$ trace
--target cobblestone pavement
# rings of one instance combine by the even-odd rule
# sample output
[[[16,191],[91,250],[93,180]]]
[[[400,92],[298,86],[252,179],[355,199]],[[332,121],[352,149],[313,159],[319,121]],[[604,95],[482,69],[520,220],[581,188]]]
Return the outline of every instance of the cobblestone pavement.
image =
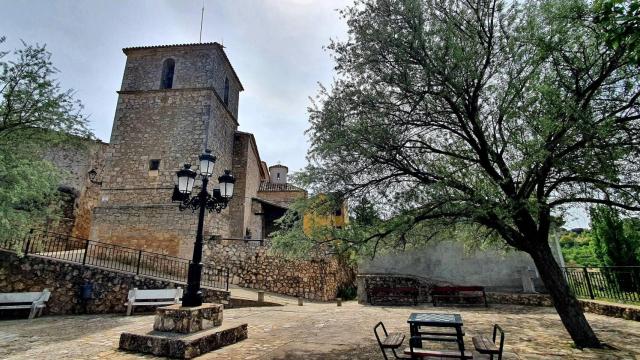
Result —
[[[580,350],[574,349],[553,308],[495,305],[488,308],[467,308],[419,306],[415,307],[381,307],[363,306],[353,302],[345,302],[342,307],[324,303],[306,303],[301,307],[291,303],[281,307],[226,309],[223,317],[249,323],[249,339],[242,342],[205,355],[197,359],[382,359],[371,330],[377,321],[383,320],[389,330],[408,332],[407,317],[414,311],[449,313],[456,312],[462,315],[466,330],[465,343],[471,349],[471,336],[481,333],[489,334],[493,323],[501,323],[506,333],[505,359],[640,359],[640,322],[587,314],[588,319],[602,340],[618,350]],[[117,348],[120,332],[138,329],[151,329],[154,316],[144,315],[127,317],[120,315],[105,315],[48,316],[31,320],[0,320],[0,358],[7,359],[136,359],[153,357],[121,352]]]

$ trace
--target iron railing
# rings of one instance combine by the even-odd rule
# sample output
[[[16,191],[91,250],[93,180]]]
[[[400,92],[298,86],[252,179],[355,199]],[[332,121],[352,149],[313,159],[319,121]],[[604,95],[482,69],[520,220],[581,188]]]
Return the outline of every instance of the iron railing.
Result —
[[[142,276],[163,279],[180,282],[186,282],[190,260],[162,254],[86,239],[78,238],[66,235],[43,231],[32,231],[24,239],[20,240],[15,239],[0,241],[0,249],[11,250],[20,250],[26,255],[45,257],[90,266],[125,272]],[[201,282],[202,287],[207,287],[228,290],[229,280],[229,272],[228,268],[204,265]]]
[[[640,266],[613,266],[611,267],[565,267],[564,270],[567,280],[571,289],[576,296],[594,299],[600,298],[624,301],[640,302]]]

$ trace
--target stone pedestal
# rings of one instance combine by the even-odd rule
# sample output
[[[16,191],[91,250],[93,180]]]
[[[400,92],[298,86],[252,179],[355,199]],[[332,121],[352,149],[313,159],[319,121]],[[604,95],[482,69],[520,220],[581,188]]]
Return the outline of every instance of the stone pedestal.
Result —
[[[520,270],[520,274],[524,293],[536,293],[535,286],[533,282],[533,277],[535,277],[535,271],[527,267]]]
[[[219,304],[203,304],[197,307],[182,307],[178,304],[169,306],[157,308],[152,331],[135,333],[121,333],[119,348],[123,350],[175,358],[190,359],[208,352],[246,339],[248,335],[247,324],[236,321],[228,322],[222,327],[223,311],[223,306]]]
[[[183,307],[179,304],[157,308],[153,328],[156,331],[164,332],[191,333],[222,325],[223,315],[223,305],[219,304],[210,304],[206,303],[196,307]]]
[[[233,344],[246,339],[248,335],[247,324],[236,324],[232,322],[220,327],[189,334],[184,334],[168,332],[159,332],[153,331],[145,333],[122,333],[120,339],[119,348],[123,350],[141,353],[152,354],[158,356],[185,359],[190,359],[225,346]]]

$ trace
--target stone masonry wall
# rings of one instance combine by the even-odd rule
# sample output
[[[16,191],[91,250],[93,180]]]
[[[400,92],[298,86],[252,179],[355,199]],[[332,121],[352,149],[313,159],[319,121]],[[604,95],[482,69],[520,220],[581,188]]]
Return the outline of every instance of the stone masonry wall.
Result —
[[[197,216],[188,211],[181,214],[171,200],[176,171],[186,162],[190,162],[197,170],[198,158],[204,148],[210,148],[217,159],[214,172],[221,175],[225,169],[231,169],[232,161],[233,137],[237,124],[209,90],[164,90],[120,94],[110,146],[106,157],[105,170],[99,205],[94,210],[90,239],[190,258],[195,234]],[[228,209],[221,214],[206,217],[205,232],[212,235],[229,236]],[[148,169],[150,159],[161,159],[159,171],[152,172]],[[217,185],[217,176],[213,176],[209,188]],[[194,187],[195,194],[200,187]]]
[[[45,288],[52,292],[43,314],[110,313],[125,313],[128,291],[133,288],[144,289],[155,289],[174,288],[178,286],[185,288],[184,284],[168,281],[152,279],[128,274],[37,257],[30,256],[21,258],[10,252],[0,251],[0,292],[16,292],[41,291]],[[209,289],[204,289],[205,301],[218,303],[230,301],[230,294],[225,291]],[[86,283],[93,283],[93,298],[84,303],[80,296],[80,286]],[[143,307],[140,311],[149,311],[153,307]]]
[[[229,109],[236,119],[238,115],[238,102],[241,85],[234,75],[230,64],[228,63],[221,47],[210,44],[204,44],[197,46],[173,46],[162,48],[132,49],[125,49],[127,60],[121,88],[122,91],[141,90],[153,90],[160,89],[163,62],[171,57],[175,62],[173,89],[182,89],[205,88],[214,89],[222,100],[224,92],[224,78],[228,77],[230,86],[229,97]]]
[[[264,215],[264,211],[263,204],[256,200],[252,200],[250,210],[253,215],[249,221],[248,227],[250,231],[252,239],[264,239],[266,236],[265,232]]]
[[[384,288],[410,287],[417,288],[419,292],[418,298],[418,302],[430,302],[430,293],[433,286],[438,285],[449,285],[448,283],[444,283],[430,279],[411,275],[387,274],[358,274],[356,279],[357,289],[357,295],[358,303],[363,304],[371,303],[369,296],[371,289],[379,287]],[[405,299],[376,299],[376,303],[393,302],[409,303],[413,300],[409,297]]]
[[[251,229],[251,221],[256,216],[252,213],[251,206],[252,200],[256,195],[260,182],[259,165],[257,151],[252,140],[252,135],[240,132],[236,132],[234,137],[233,156],[233,173],[236,179],[234,196],[229,205],[231,215],[230,230],[230,237],[243,238],[247,233],[247,229]],[[252,233],[252,238],[261,239],[257,237]]]
[[[249,288],[259,289],[292,296],[300,296],[307,299],[325,301],[335,299],[337,293],[340,288],[353,284],[355,275],[352,269],[334,259],[310,260],[291,260],[268,254],[270,245],[261,246],[256,243],[249,243],[219,240],[209,242],[205,248],[205,258],[209,263],[227,266],[230,272],[230,283]]]
[[[91,239],[127,247],[191,259],[197,228],[197,215],[188,210],[180,212],[177,205],[167,205],[130,206],[112,207],[99,207],[94,210],[94,216],[101,220],[92,227]],[[204,232],[205,238],[226,233],[228,218],[228,209],[220,213],[205,213],[205,227]]]
[[[251,227],[252,218],[261,218],[261,215],[255,215],[255,212],[252,212],[252,198],[256,198],[260,183],[260,168],[258,151],[255,147],[255,142],[249,141],[247,152],[247,175],[245,181],[246,186],[245,190],[244,209],[245,209],[244,216],[244,223],[243,230],[246,236],[246,229]],[[252,239],[262,239],[262,236],[259,237],[251,232]],[[250,135],[246,135],[245,136],[250,137]]]
[[[173,188],[175,181],[175,172],[187,161],[197,168],[197,161],[205,146],[210,148],[217,159],[214,171],[221,174],[223,169],[230,169],[232,164],[233,137],[236,125],[234,121],[215,97],[210,90],[168,90],[142,92],[120,93],[111,138],[111,143],[106,159],[103,190],[108,197],[113,196],[108,192],[116,192],[121,189],[140,189]],[[137,198],[120,199],[131,203],[155,203],[156,199],[141,196]],[[150,159],[160,159],[160,169],[155,173],[149,171],[149,163]],[[110,202],[117,201],[114,197]]]
[[[95,170],[99,177],[102,173],[104,166],[104,155],[109,145],[98,141],[78,139],[83,143],[72,145],[62,145],[49,148],[43,153],[43,158],[52,163],[63,172],[63,179],[60,185],[69,194],[69,198],[73,203],[69,205],[69,211],[65,213],[62,223],[66,226],[60,226],[56,229],[50,228],[49,231],[60,232],[82,238],[88,238],[91,224],[91,210],[98,202],[100,189],[100,185],[91,182],[88,175],[89,171]]]

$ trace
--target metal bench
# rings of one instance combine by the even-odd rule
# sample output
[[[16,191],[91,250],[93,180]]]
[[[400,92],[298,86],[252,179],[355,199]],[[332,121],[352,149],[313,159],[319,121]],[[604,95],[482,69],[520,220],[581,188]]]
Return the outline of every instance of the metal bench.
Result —
[[[503,351],[504,341],[504,332],[499,325],[495,324],[493,330],[493,335],[492,339],[482,336],[476,336],[472,337],[472,339],[475,349],[478,353],[490,355],[490,359],[493,360],[494,355],[498,355],[497,360],[501,360]],[[500,341],[499,346],[495,343],[498,331],[500,334]]]
[[[127,306],[127,316],[131,315],[135,306],[147,306],[170,305],[178,303],[183,294],[183,289],[179,287],[175,289],[139,289],[135,288],[129,291],[128,296],[128,301],[125,305]]]
[[[0,293],[0,309],[31,309],[28,319],[32,319],[37,316],[41,315],[42,311],[45,307],[45,304],[48,300],[50,296],[50,292],[47,288],[40,292],[7,293]]]
[[[438,305],[438,300],[447,300],[456,299],[461,300],[467,298],[474,298],[481,299],[484,303],[485,307],[488,307],[485,288],[481,286],[434,286],[431,291],[432,302],[434,307]],[[462,300],[458,303],[464,303]]]
[[[383,323],[379,321],[374,327],[374,333],[383,355],[384,359],[388,360],[386,349],[391,349],[393,354],[396,359],[406,359],[406,358],[398,356],[395,350],[399,348],[402,344],[406,335],[398,332],[388,333]],[[385,337],[381,339],[381,337],[378,333],[378,328],[381,326]]]

